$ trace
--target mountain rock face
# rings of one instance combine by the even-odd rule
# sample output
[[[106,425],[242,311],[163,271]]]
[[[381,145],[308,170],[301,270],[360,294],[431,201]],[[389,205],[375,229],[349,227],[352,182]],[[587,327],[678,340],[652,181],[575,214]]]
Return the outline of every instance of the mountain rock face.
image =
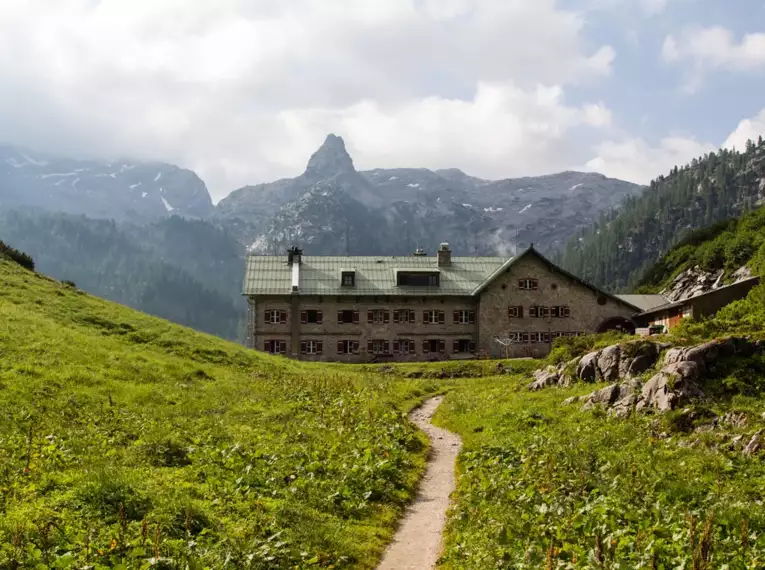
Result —
[[[566,172],[548,176],[492,181],[471,177],[456,169],[436,170],[405,168],[357,172],[340,136],[329,135],[322,146],[310,159],[304,173],[296,178],[241,188],[219,202],[215,216],[253,251],[260,253],[279,253],[292,244],[299,244],[312,254],[408,254],[419,246],[431,246],[447,240],[456,254],[467,255],[506,255],[531,242],[544,251],[560,247],[570,236],[593,222],[600,212],[617,207],[624,198],[639,192],[640,186],[590,173]]]
[[[50,211],[59,211],[91,217],[138,222],[145,222],[175,214],[199,219],[211,215],[214,207],[204,182],[194,172],[163,163],[83,161],[47,156],[15,147],[0,146],[0,208],[5,210],[22,206],[31,206]]]

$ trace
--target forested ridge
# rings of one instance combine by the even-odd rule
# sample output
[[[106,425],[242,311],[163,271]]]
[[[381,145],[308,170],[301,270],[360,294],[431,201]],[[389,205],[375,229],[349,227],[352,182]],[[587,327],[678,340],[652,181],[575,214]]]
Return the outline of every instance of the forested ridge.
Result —
[[[597,223],[572,238],[556,258],[566,269],[597,285],[616,291],[621,291],[635,288],[643,275],[672,247],[693,231],[742,214],[761,205],[765,192],[765,145],[761,137],[756,143],[750,140],[743,152],[725,149],[704,156],[683,167],[676,167],[666,176],[658,176],[639,196],[627,198],[620,209],[605,213]]]

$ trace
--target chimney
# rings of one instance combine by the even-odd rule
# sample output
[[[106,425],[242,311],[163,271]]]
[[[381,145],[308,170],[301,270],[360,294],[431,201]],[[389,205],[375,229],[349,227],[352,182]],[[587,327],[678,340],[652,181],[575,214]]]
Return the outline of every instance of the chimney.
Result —
[[[297,264],[297,265],[301,264],[302,250],[295,246],[291,247],[293,248],[288,249],[288,255],[287,253],[288,261],[288,265],[292,266],[293,264]]]
[[[451,251],[448,243],[441,243],[438,250],[437,255],[437,263],[438,267],[447,267],[451,265]]]

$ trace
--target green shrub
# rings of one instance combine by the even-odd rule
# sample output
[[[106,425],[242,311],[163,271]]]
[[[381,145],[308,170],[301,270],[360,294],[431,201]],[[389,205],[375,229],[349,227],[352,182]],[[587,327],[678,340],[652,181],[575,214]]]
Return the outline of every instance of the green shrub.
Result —
[[[33,258],[27,254],[9,246],[0,240],[0,258],[5,257],[13,261],[19,265],[33,272],[35,268],[35,266]]]

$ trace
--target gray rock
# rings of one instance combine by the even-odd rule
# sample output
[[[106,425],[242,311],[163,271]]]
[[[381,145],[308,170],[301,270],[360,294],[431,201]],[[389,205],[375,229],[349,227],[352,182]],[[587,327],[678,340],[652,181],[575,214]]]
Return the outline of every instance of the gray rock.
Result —
[[[568,398],[562,402],[562,405],[568,406],[578,402],[581,400],[581,396],[576,396]]]
[[[636,409],[654,408],[660,411],[668,411],[684,404],[694,398],[703,397],[703,392],[695,382],[700,376],[699,364],[688,360],[671,364],[665,367],[648,381],[643,387],[640,400],[636,405]]]
[[[553,366],[549,366],[545,368],[536,370],[533,374],[535,380],[527,386],[528,389],[534,391],[558,384],[560,377],[557,369]]]
[[[590,409],[598,405],[610,406],[623,399],[631,395],[633,391],[631,387],[625,384],[616,383],[608,386],[600,390],[596,391],[585,397],[585,403],[583,407],[584,410]]]
[[[656,343],[646,342],[637,342],[626,346],[622,353],[620,368],[620,375],[627,378],[634,377],[639,375],[653,367],[658,359],[660,349]]]
[[[721,417],[719,421],[723,424],[729,425],[734,428],[740,428],[745,427],[748,423],[748,419],[746,414],[742,412],[728,412]]]
[[[600,355],[600,351],[594,351],[582,357],[577,367],[577,378],[586,382],[593,382],[597,379],[598,371],[597,362]]]
[[[762,430],[758,430],[752,437],[742,452],[746,455],[752,455],[759,451],[762,445]]]
[[[621,345],[613,345],[603,349],[597,360],[597,367],[599,375],[604,381],[611,382],[618,380],[619,376],[619,369],[621,357]]]

